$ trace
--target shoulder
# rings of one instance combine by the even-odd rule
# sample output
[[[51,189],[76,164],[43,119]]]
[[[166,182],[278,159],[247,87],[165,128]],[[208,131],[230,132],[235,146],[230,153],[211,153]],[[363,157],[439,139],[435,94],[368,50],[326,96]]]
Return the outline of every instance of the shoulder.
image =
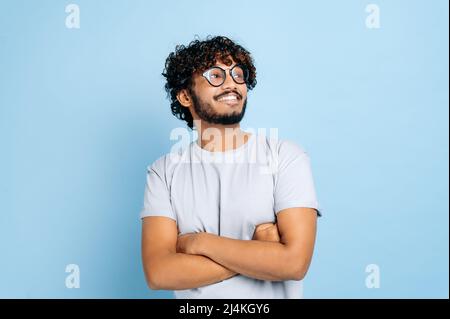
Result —
[[[278,158],[281,161],[290,161],[300,157],[307,157],[308,155],[304,148],[296,142],[288,139],[281,139],[270,137],[266,137],[267,145]]]
[[[294,163],[298,165],[309,164],[309,157],[307,153],[303,147],[295,141],[287,139],[281,139],[276,136],[262,136],[260,139],[260,143],[264,145],[271,167],[277,172],[283,171]]]
[[[167,179],[167,177],[172,175],[175,169],[181,162],[189,156],[187,154],[189,147],[182,147],[184,148],[174,149],[158,158],[153,162],[147,166],[147,173],[153,173],[157,175],[162,178]]]
[[[306,155],[306,152],[302,146],[301,146],[297,143],[291,140],[289,140],[283,139],[285,140],[280,140],[278,144],[278,151],[280,155],[283,155],[288,157],[292,156],[295,157],[302,156]]]

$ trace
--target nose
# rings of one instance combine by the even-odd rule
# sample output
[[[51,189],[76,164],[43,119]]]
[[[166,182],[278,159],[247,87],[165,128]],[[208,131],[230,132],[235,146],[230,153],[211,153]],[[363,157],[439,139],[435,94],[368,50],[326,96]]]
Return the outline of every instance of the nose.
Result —
[[[222,87],[224,90],[228,90],[237,89],[237,85],[235,81],[232,78],[232,76],[228,70],[227,70],[224,83],[223,82]]]

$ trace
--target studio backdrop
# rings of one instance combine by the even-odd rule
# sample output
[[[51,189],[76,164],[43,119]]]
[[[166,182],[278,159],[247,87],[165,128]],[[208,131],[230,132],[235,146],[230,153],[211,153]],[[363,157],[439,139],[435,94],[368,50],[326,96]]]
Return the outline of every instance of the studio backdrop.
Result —
[[[165,59],[175,46],[211,35],[227,36],[250,51],[255,60],[258,85],[249,93],[246,113],[241,128],[277,128],[279,137],[295,141],[309,154],[323,216],[318,220],[318,232],[313,261],[304,282],[304,298],[448,298],[449,127],[448,72],[448,0],[258,1],[172,1],[116,0],[32,1],[0,0],[0,298],[172,298],[170,291],[152,291],[147,287],[142,268],[140,247],[141,225],[139,214],[142,207],[147,166],[171,149],[176,142],[170,138],[172,130],[186,125],[171,114],[162,75]]]

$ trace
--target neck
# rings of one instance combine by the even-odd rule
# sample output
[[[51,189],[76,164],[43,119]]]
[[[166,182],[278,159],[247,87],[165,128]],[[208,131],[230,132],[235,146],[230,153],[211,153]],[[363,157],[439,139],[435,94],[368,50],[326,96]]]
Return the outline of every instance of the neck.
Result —
[[[201,121],[194,121],[198,134],[198,140],[197,142],[201,148],[213,152],[221,152],[238,148],[239,147],[246,143],[251,135],[241,129],[239,124],[228,125],[212,124]]]

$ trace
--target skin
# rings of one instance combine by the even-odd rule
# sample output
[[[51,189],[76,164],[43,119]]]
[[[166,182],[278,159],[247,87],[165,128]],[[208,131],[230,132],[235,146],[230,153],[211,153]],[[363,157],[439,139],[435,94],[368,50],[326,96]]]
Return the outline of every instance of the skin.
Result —
[[[202,120],[195,111],[190,93],[185,89],[180,91],[177,97],[182,106],[189,108],[194,120],[194,124],[201,138],[199,138],[200,146],[206,150],[211,151],[224,151],[236,148],[246,143],[251,134],[241,130],[239,123],[227,125],[215,124],[209,123]],[[227,72],[226,81],[219,87],[214,87],[210,85],[206,79],[199,74],[193,75],[193,89],[199,99],[205,103],[209,103],[217,113],[222,114],[237,112],[242,112],[244,102],[247,98],[247,86],[244,84],[236,84]],[[217,101],[220,96],[230,91],[235,92],[241,97],[237,105],[231,106],[225,103]],[[219,61],[216,65],[226,70],[231,69],[235,64],[234,60],[230,67]],[[214,134],[216,132],[219,134]]]
[[[219,282],[240,274],[256,279],[277,281],[282,280],[302,280],[306,274],[312,258],[316,233],[317,211],[311,208],[296,207],[278,211],[276,223],[265,223],[256,226],[252,240],[238,240],[204,232],[180,235],[175,221],[169,218],[152,216],[143,218],[142,231],[142,254],[144,270],[149,288],[154,289],[177,290],[195,288]],[[207,151],[224,151],[236,148],[247,142],[250,135],[240,129],[239,123],[228,125],[213,124],[203,121],[196,113],[193,106],[192,98],[187,90],[182,90],[177,97],[180,103],[191,111],[195,125],[199,133],[199,145]],[[227,73],[226,81],[219,87],[213,87],[199,73],[193,76],[193,90],[199,100],[210,105],[216,113],[225,114],[232,112],[241,112],[247,95],[247,88],[245,84],[236,84]],[[230,91],[237,93],[242,97],[235,106],[217,101],[218,96]],[[218,61],[217,65],[227,70],[235,65],[234,61],[228,66]],[[211,130],[221,134],[209,134]]]

